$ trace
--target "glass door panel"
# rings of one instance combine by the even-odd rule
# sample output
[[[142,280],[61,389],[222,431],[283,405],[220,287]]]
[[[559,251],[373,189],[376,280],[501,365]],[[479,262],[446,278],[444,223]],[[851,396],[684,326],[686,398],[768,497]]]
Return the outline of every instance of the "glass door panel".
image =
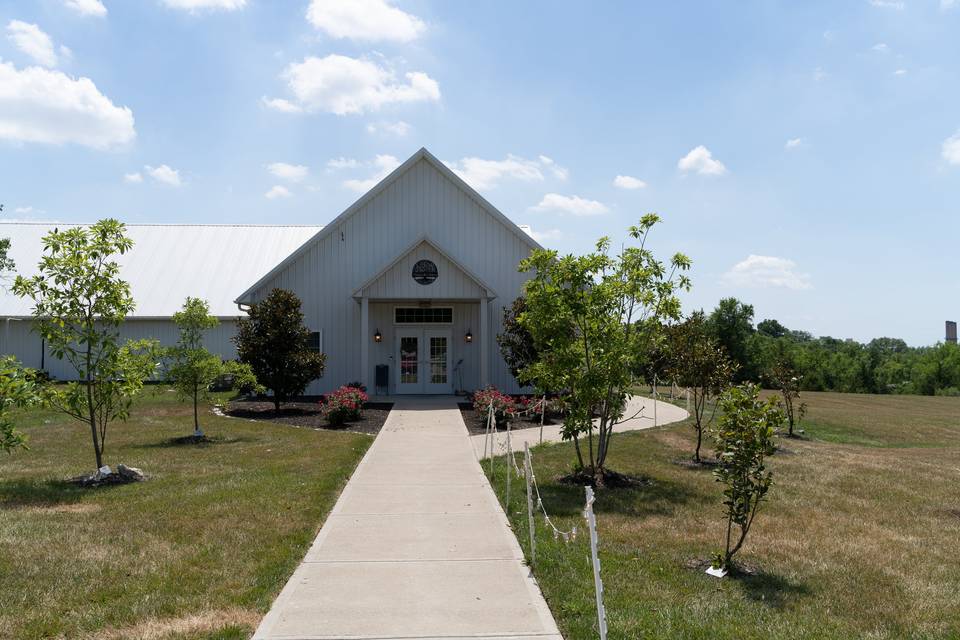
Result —
[[[448,341],[446,336],[435,336],[430,338],[430,384],[447,384],[447,363]]]
[[[400,336],[400,361],[399,365],[400,373],[400,384],[417,384],[419,381],[419,340],[417,336]]]

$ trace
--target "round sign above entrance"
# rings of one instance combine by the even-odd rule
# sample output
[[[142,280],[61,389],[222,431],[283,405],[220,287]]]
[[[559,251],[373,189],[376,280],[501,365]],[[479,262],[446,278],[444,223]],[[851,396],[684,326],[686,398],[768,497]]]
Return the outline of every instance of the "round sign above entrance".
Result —
[[[434,282],[438,277],[438,270],[435,263],[427,259],[423,259],[416,262],[413,267],[412,276],[415,281],[422,285],[428,285]]]

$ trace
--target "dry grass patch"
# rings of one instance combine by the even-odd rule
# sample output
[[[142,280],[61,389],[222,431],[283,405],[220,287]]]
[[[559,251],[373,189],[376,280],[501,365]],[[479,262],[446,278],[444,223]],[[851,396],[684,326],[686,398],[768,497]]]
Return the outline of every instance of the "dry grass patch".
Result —
[[[771,458],[776,482],[739,559],[754,575],[720,582],[693,568],[721,546],[723,530],[719,488],[708,469],[695,470],[673,464],[693,451],[693,428],[687,423],[617,437],[609,464],[618,471],[652,478],[652,486],[601,492],[597,502],[603,570],[612,638],[940,638],[960,636],[960,563],[960,519],[952,514],[960,509],[960,399],[803,394],[810,407],[809,439],[783,441],[793,453]],[[590,568],[584,539],[566,547],[543,532],[538,538],[537,578],[568,640],[595,638]],[[544,504],[568,526],[578,522],[583,492],[549,480],[568,470],[574,457],[569,444],[535,449],[536,475],[544,481]],[[523,505],[516,491],[510,514],[521,544],[527,541]]]
[[[203,426],[215,441],[203,446],[173,446],[170,439],[193,432],[191,410],[168,394],[148,394],[135,407],[130,422],[112,427],[107,437],[106,462],[141,467],[149,475],[146,483],[83,489],[64,480],[92,469],[93,459],[89,435],[82,427],[46,410],[24,415],[31,449],[0,458],[0,610],[0,636],[22,639],[108,637],[247,638],[305,552],[326,515],[372,438],[362,434],[322,432],[209,416]]]

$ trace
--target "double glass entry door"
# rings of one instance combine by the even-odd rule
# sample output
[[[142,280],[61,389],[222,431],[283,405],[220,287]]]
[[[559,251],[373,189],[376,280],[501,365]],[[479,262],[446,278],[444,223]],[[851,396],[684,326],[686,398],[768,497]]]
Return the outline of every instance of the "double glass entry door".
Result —
[[[452,393],[452,385],[449,368],[451,336],[450,330],[425,329],[397,329],[396,340],[397,381],[396,386],[397,393],[406,394],[445,394]]]

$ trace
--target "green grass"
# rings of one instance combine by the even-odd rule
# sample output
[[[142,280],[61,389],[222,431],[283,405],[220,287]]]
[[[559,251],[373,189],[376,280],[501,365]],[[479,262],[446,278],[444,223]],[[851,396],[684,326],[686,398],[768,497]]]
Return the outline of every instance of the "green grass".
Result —
[[[960,399],[804,393],[810,409],[806,440],[782,439],[787,450],[770,459],[776,483],[738,560],[755,571],[751,577],[719,580],[705,575],[701,566],[722,543],[720,488],[708,470],[688,469],[674,463],[692,453],[692,429],[689,422],[615,437],[609,467],[653,481],[648,487],[601,491],[596,504],[610,638],[732,639],[829,638],[960,638],[960,446]],[[536,576],[567,640],[596,639],[591,569],[585,535],[569,545],[553,539],[539,519]],[[547,509],[562,527],[581,526],[583,490],[556,481],[572,468],[573,446],[564,444],[534,449],[535,468]],[[515,483],[508,514],[527,553],[527,531],[521,483]],[[495,470],[494,485],[503,497],[503,461]]]
[[[32,639],[55,637],[217,639],[248,637],[307,549],[344,484],[373,438],[346,432],[320,432],[277,424],[204,416],[205,431],[216,441],[207,445],[172,445],[169,439],[192,433],[191,410],[162,391],[146,394],[135,407],[130,421],[112,426],[107,436],[105,462],[140,467],[150,477],[146,483],[82,490],[63,481],[95,467],[88,430],[50,411],[34,411],[22,417],[31,448],[0,459],[0,637]]]

